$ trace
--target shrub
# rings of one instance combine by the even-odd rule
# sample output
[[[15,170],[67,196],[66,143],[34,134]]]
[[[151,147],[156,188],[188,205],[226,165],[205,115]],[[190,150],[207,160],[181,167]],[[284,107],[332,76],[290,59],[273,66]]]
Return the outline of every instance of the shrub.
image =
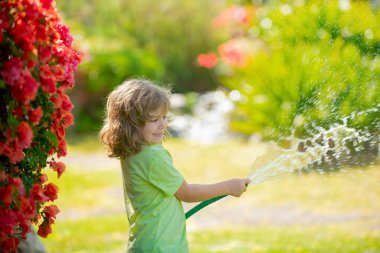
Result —
[[[170,84],[175,92],[202,91],[211,90],[216,87],[215,76],[197,65],[194,56],[201,51],[206,51],[216,45],[218,31],[209,29],[209,23],[211,19],[223,5],[220,1],[178,1],[174,0],[154,1],[83,0],[81,1],[61,1],[57,3],[74,33],[83,38],[78,44],[87,54],[78,70],[78,82],[83,85],[75,87],[73,102],[76,106],[74,112],[78,120],[72,130],[79,132],[91,131],[98,132],[102,121],[104,105],[104,99],[113,88],[128,78],[140,76],[156,80],[160,83]]]
[[[66,155],[65,129],[73,124],[73,116],[71,112],[73,106],[66,91],[74,86],[74,73],[80,60],[80,56],[72,47],[73,39],[69,33],[69,29],[61,20],[58,14],[53,1],[49,0],[28,1],[24,0],[16,1],[5,1],[0,1],[0,105],[1,111],[0,124],[0,248],[5,252],[15,252],[20,239],[25,239],[33,221],[38,227],[38,235],[45,237],[52,232],[51,227],[59,210],[56,205],[51,204],[57,197],[58,187],[52,183],[48,181],[47,175],[43,173],[43,169],[48,166],[57,172],[59,178],[64,171],[65,165],[55,159]]]
[[[230,39],[219,47],[219,63],[215,70],[222,84],[241,93],[231,125],[232,129],[245,134],[260,133],[264,138],[277,140],[285,136],[290,136],[294,130],[297,136],[304,137],[315,132],[314,126],[327,127],[353,113],[379,107],[380,103],[380,12],[372,8],[368,1],[341,1],[311,0],[309,1],[288,1],[287,5],[280,1],[275,1],[259,6],[248,5],[231,8],[237,13],[234,24],[229,23],[231,32]],[[374,110],[354,119],[350,125],[378,136],[380,121],[380,110]]]

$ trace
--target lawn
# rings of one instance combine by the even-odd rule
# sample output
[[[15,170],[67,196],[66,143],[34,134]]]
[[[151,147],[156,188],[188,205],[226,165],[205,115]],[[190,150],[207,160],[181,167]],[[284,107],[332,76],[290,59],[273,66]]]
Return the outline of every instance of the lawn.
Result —
[[[246,194],[239,198],[228,197],[205,208],[188,220],[188,236],[190,252],[339,252],[380,252],[380,165],[374,165],[367,168],[350,169],[346,172],[332,175],[309,174],[305,175],[290,175],[275,181],[250,186]],[[71,141],[69,147],[69,156],[65,159],[67,170],[58,181],[53,173],[49,173],[49,177],[59,186],[60,191],[57,203],[61,211],[53,228],[53,234],[42,241],[50,253],[109,252],[125,252],[128,233],[128,223],[124,209],[121,178],[121,174],[117,161],[107,159],[101,146],[92,138],[87,138],[82,141]],[[245,176],[256,156],[266,152],[263,144],[253,144],[234,142],[219,144],[205,145],[176,140],[168,140],[165,145],[170,151],[177,166],[189,182],[205,183],[224,179],[230,177],[240,177]],[[187,211],[193,205],[185,204],[184,206]]]

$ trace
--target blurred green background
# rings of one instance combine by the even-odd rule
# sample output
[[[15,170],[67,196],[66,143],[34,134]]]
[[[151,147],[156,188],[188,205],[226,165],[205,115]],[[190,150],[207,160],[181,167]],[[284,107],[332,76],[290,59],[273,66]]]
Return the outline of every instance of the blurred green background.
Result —
[[[75,105],[75,126],[69,129],[70,133],[93,133],[99,130],[103,118],[105,98],[110,91],[124,80],[131,77],[145,77],[166,85],[170,84],[175,92],[186,94],[214,90],[221,87],[239,92],[240,98],[237,102],[237,108],[233,113],[231,129],[246,136],[256,132],[266,139],[277,139],[289,133],[294,127],[300,135],[308,135],[307,123],[313,122],[325,127],[354,111],[359,111],[378,106],[380,102],[380,20],[379,1],[322,0],[266,1],[202,1],[198,0],[186,2],[173,0],[157,1],[130,1],[71,0],[57,2],[58,9],[74,35],[76,47],[85,55],[76,76],[76,86],[72,92],[71,97]],[[214,51],[219,57],[218,65],[211,70],[198,66],[197,55]],[[374,133],[379,124],[380,115],[379,111],[363,117],[354,124],[360,128],[369,127]],[[222,47],[230,47],[227,57],[239,57],[244,59],[244,64],[240,66],[226,63]]]
[[[69,95],[74,103],[75,126],[68,129],[68,157],[63,159],[67,166],[67,171],[59,181],[51,174],[61,191],[57,203],[61,211],[51,235],[43,241],[49,252],[125,252],[128,233],[128,222],[124,211],[120,170],[117,161],[108,159],[96,136],[102,124],[106,96],[116,86],[129,77],[144,77],[155,80],[160,84],[170,84],[174,92],[184,94],[187,99],[187,111],[191,112],[196,93],[219,90],[234,98],[235,106],[231,114],[230,130],[246,140],[253,135],[259,135],[263,143],[233,141],[206,145],[173,138],[165,142],[177,166],[189,182],[212,182],[230,177],[246,176],[247,170],[257,155],[265,152],[265,141],[272,140],[278,141],[294,132],[299,137],[307,137],[314,134],[315,126],[327,127],[352,113],[380,107],[380,16],[379,1],[320,0],[268,1],[259,0],[247,1],[174,1],[68,0],[55,2],[63,19],[71,28],[76,47],[83,53],[83,61],[76,74],[76,85]],[[380,252],[379,165],[371,162],[371,166],[332,175],[309,174],[301,176],[293,175],[277,182],[250,187],[246,195],[239,199],[230,198],[193,217],[188,221],[190,252]],[[367,132],[379,143],[380,110],[372,110],[348,123],[356,129]],[[217,61],[211,69],[205,68],[197,61],[198,55],[214,53]],[[372,152],[379,153],[378,146]]]
[[[177,1],[173,0],[157,1],[126,1],[112,0],[108,1],[94,0],[86,0],[57,1],[57,5],[62,17],[71,28],[77,46],[84,54],[83,62],[80,66],[76,78],[76,86],[72,93],[72,98],[75,105],[76,125],[70,130],[77,133],[98,131],[102,122],[105,98],[112,89],[126,79],[133,77],[144,77],[155,80],[159,83],[171,85],[174,92],[204,91],[214,89],[218,84],[213,73],[198,66],[196,62],[197,54],[214,48],[221,39],[218,31],[213,30],[211,26],[212,20],[225,5],[223,1]]]

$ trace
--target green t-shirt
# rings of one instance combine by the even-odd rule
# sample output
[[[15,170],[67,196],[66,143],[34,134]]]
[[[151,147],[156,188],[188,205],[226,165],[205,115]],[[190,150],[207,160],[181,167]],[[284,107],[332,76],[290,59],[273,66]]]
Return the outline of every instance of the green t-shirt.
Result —
[[[128,252],[163,252],[168,253],[173,252],[177,253],[188,252],[188,245],[186,237],[186,222],[183,208],[181,203],[174,195],[184,181],[183,177],[173,165],[172,159],[168,151],[160,144],[153,145],[144,145],[142,151],[126,159],[121,160],[124,186],[124,193],[128,218],[130,225],[129,233]]]

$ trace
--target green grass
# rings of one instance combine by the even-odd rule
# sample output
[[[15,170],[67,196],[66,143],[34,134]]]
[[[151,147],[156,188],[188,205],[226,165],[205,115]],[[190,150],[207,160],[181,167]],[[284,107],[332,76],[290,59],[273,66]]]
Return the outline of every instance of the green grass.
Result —
[[[49,252],[121,252],[125,251],[128,234],[128,223],[126,217],[122,213],[117,215],[108,215],[88,217],[82,219],[62,220],[57,221],[53,228],[53,233],[48,238],[43,240],[43,242]]]
[[[289,227],[260,226],[247,229],[235,229],[210,231],[193,233],[189,235],[189,239],[193,252],[242,252],[246,253],[251,252],[290,253],[295,253],[318,252],[323,253],[327,252],[332,253],[336,253],[379,252],[380,246],[379,233],[357,233],[353,232],[349,229],[336,226]]]
[[[188,236],[190,252],[261,252],[265,253],[284,252],[380,252],[380,166],[376,165],[369,168],[330,175],[311,174],[299,176],[288,176],[276,181],[250,186],[246,194],[238,199],[231,197],[215,203],[196,214],[188,220]],[[110,252],[125,252],[128,234],[128,222],[124,209],[121,173],[119,169],[105,166],[104,169],[92,169],[90,160],[85,167],[71,165],[58,181],[54,172],[49,172],[49,177],[60,187],[59,198],[56,202],[61,211],[53,228],[53,233],[43,242],[49,253]],[[203,145],[176,140],[168,140],[165,145],[171,153],[177,166],[189,182],[212,182],[230,177],[245,176],[255,157],[264,152],[262,145],[233,142],[223,144]],[[269,210],[277,217],[290,210],[297,211],[297,215],[311,217],[311,222],[281,222],[265,219],[246,223],[239,219],[239,213],[247,217],[253,216],[263,210]],[[99,142],[89,139],[70,143],[69,156],[83,153],[106,156]],[[202,227],[213,214],[221,219],[219,226]],[[312,217],[327,217],[321,220]],[[91,147],[91,152],[87,151],[87,147]],[[231,210],[238,214],[234,216]]]

